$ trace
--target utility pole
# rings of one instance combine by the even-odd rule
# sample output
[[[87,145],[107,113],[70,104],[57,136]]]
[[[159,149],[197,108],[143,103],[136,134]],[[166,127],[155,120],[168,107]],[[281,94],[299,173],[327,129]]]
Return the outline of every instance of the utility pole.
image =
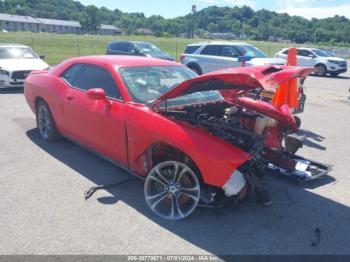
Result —
[[[194,38],[195,24],[195,19],[196,9],[196,5],[192,5],[192,38]]]

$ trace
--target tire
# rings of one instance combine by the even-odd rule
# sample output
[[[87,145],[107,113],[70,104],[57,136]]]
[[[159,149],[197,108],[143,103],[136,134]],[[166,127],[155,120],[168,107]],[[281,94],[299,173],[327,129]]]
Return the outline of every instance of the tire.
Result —
[[[39,131],[40,135],[43,140],[51,142],[59,140],[61,136],[57,128],[48,105],[43,101],[39,101],[36,108],[36,119],[37,127]]]
[[[327,74],[327,70],[326,66],[322,64],[319,64],[315,66],[317,70],[319,71],[315,72],[315,75],[323,77],[324,76]]]
[[[199,66],[194,64],[191,64],[187,67],[190,69],[198,75],[202,75],[203,74],[202,71]]]
[[[329,74],[333,77],[336,77],[340,74],[338,73],[331,73]]]
[[[298,116],[294,116],[295,121],[298,128],[299,130],[301,126],[301,120]]]
[[[181,220],[191,215],[198,205],[200,198],[200,181],[194,171],[184,163],[176,161],[165,161],[158,164],[151,170],[146,178],[144,186],[144,194],[146,203],[153,213],[167,220]]]

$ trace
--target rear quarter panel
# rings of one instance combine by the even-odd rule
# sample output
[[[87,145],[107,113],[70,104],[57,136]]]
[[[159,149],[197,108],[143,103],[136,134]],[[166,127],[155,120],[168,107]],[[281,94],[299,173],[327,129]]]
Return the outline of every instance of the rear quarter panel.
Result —
[[[35,72],[28,76],[24,83],[24,94],[29,105],[31,109],[35,114],[36,110],[36,103],[37,99],[41,99],[45,101],[48,105],[51,111],[58,129],[61,131],[61,124],[63,115],[62,114],[62,109],[60,101],[63,95],[62,85],[59,81],[63,81],[48,72],[35,73]]]

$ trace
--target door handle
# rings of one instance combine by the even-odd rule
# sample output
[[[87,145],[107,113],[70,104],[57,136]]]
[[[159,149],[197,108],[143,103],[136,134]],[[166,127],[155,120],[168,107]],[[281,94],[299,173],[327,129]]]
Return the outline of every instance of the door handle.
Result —
[[[71,95],[67,95],[66,98],[68,101],[72,101],[74,97]]]

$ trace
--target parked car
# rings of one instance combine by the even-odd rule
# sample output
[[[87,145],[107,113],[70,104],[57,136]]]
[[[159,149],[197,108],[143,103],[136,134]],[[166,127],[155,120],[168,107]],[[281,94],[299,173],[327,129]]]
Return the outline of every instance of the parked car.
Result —
[[[49,68],[49,65],[42,60],[45,57],[37,55],[30,47],[24,45],[14,44],[0,44],[0,88],[23,87],[23,81],[29,74],[33,70],[44,70]]]
[[[266,190],[253,182],[262,180],[267,166],[267,160],[271,160],[271,168],[278,167],[289,176],[310,179],[326,174],[329,170],[324,166],[293,155],[301,145],[299,140],[288,135],[298,130],[294,118],[286,106],[277,109],[268,103],[240,96],[254,88],[262,88],[267,76],[271,85],[279,84],[293,77],[305,76],[309,69],[301,68],[244,68],[240,71],[223,71],[197,77],[189,68],[174,62],[150,58],[123,56],[96,56],[75,58],[63,62],[51,70],[31,73],[25,81],[24,93],[29,106],[35,114],[39,133],[44,141],[53,141],[59,139],[61,135],[86,147],[110,160],[131,173],[145,180],[144,193],[146,203],[153,212],[161,217],[172,220],[182,219],[190,215],[200,203],[207,206],[220,208],[229,204],[234,205],[246,196],[248,192],[255,192],[263,205],[272,203]]]
[[[315,74],[319,76],[324,76],[328,74],[334,76],[338,76],[338,75],[347,71],[347,64],[346,60],[335,56],[331,52],[323,50],[316,48],[305,48],[301,47],[297,49],[297,62],[299,66],[310,67],[314,67],[318,69]],[[288,49],[283,49],[275,55],[276,58],[287,58],[288,53]]]
[[[188,67],[199,75],[222,69],[234,67],[242,67],[242,61],[244,58],[245,66],[254,66],[274,64],[275,65],[285,65],[285,59],[268,58],[266,54],[252,45],[246,43],[230,42],[211,42],[209,43],[200,43],[187,45],[187,46],[184,52],[180,57],[180,62]]]
[[[128,55],[143,56],[175,61],[174,57],[173,57],[168,54],[164,52],[153,44],[152,43],[135,41],[113,41],[111,42],[110,42],[107,48],[106,53],[108,55]]]

